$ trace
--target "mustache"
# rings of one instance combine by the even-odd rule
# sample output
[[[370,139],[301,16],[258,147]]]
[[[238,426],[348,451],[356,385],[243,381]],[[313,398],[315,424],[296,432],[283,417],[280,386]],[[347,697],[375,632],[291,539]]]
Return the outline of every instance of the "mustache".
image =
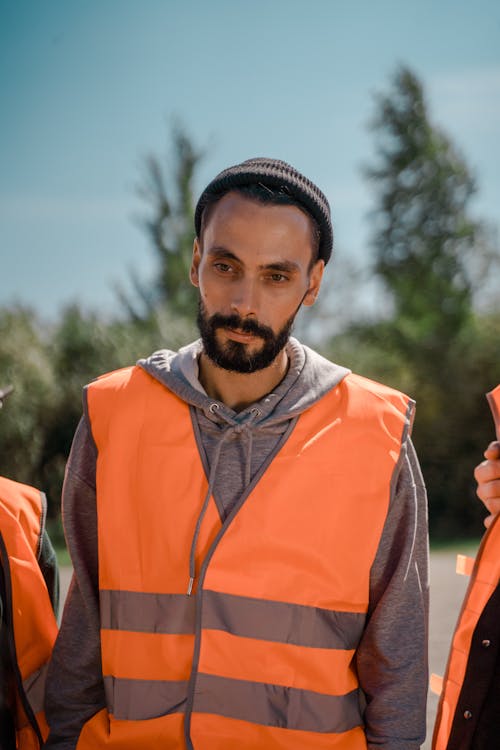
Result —
[[[272,329],[267,326],[263,325],[252,319],[242,319],[239,315],[235,314],[226,316],[216,312],[209,320],[210,327],[214,330],[218,328],[225,328],[236,329],[244,333],[248,333],[258,336],[266,341],[274,340],[274,335]]]

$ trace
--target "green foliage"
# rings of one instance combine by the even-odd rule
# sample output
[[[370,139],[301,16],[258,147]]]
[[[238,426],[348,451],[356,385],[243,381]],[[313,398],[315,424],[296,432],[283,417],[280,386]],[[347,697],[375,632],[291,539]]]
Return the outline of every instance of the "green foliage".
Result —
[[[374,272],[382,281],[393,304],[392,314],[386,319],[353,325],[329,344],[328,353],[338,361],[347,362],[354,369],[408,392],[418,401],[417,417],[413,435],[428,489],[431,533],[436,538],[481,534],[484,511],[475,497],[474,466],[481,460],[483,450],[495,434],[484,395],[500,381],[499,343],[500,339],[500,311],[480,314],[474,309],[474,300],[481,292],[483,282],[492,271],[495,252],[489,245],[485,226],[471,218],[469,205],[475,186],[465,162],[447,136],[430,122],[421,84],[412,72],[402,67],[395,76],[391,93],[377,97],[377,110],[373,125],[378,141],[378,164],[366,172],[376,191],[376,207],[372,214],[373,230]]]
[[[158,262],[158,271],[153,284],[144,284],[135,273],[131,276],[137,299],[132,299],[121,290],[119,294],[132,319],[145,321],[155,315],[158,308],[164,306],[171,312],[190,320],[195,318],[198,297],[197,291],[188,281],[191,262],[194,236],[194,205],[193,182],[195,172],[203,155],[201,151],[197,150],[184,130],[178,125],[172,129],[172,139],[173,169],[164,169],[156,156],[150,156],[145,162],[145,176],[139,193],[147,204],[151,215],[142,223]]]
[[[14,390],[5,401],[0,414],[0,473],[8,477],[28,484],[37,483],[40,460],[44,439],[44,418],[47,408],[53,405],[55,396],[53,375],[50,360],[48,341],[44,337],[33,310],[21,307],[13,307],[12,309],[0,308],[0,387],[13,384]]]
[[[461,533],[474,534],[474,528],[483,531],[482,520],[486,512],[475,496],[475,483],[472,476],[473,467],[482,459],[482,454],[487,445],[495,436],[493,422],[484,394],[500,382],[500,360],[498,355],[500,336],[500,310],[495,313],[477,316],[447,344],[442,356],[442,378],[433,382],[430,388],[424,372],[418,371],[417,397],[421,406],[415,429],[415,442],[422,455],[422,466],[429,488],[431,528],[435,536],[441,538]],[[426,390],[431,392],[428,404],[424,403]]]
[[[465,162],[447,136],[430,122],[421,84],[411,71],[403,67],[396,73],[393,89],[389,94],[377,97],[377,113],[373,126],[378,139],[378,164],[366,172],[378,190],[378,206],[374,216],[374,230],[375,270],[391,292],[402,342],[431,346],[464,325],[471,312],[472,287],[470,262],[483,228],[468,215],[468,203],[475,190],[475,184]]]

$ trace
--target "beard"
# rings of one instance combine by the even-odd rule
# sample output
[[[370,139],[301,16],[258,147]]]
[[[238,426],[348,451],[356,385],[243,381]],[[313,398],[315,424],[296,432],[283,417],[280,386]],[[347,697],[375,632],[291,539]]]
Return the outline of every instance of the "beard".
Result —
[[[197,324],[201,337],[205,353],[214,364],[223,369],[234,372],[248,374],[261,370],[271,365],[288,341],[292,330],[297,311],[289,318],[281,329],[275,334],[271,328],[259,323],[253,319],[243,319],[237,314],[226,316],[219,313],[209,316],[201,299],[199,299],[197,320]],[[246,333],[252,334],[262,339],[263,343],[261,348],[256,351],[249,352],[246,344],[230,340],[221,345],[217,340],[217,329],[234,329]]]

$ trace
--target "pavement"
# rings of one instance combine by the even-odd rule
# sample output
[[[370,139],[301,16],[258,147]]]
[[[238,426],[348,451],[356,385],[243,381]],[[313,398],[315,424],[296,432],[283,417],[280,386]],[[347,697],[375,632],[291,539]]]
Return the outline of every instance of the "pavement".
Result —
[[[429,653],[430,671],[442,676],[446,666],[447,657],[451,640],[460,608],[468,583],[468,578],[455,574],[456,554],[462,550],[457,549],[456,552],[432,552],[430,559],[431,593],[430,606]],[[438,703],[438,697],[429,691],[427,714],[428,737],[421,750],[431,750],[432,731]],[[71,576],[71,568],[63,567],[61,571],[61,585],[62,603],[65,599]]]

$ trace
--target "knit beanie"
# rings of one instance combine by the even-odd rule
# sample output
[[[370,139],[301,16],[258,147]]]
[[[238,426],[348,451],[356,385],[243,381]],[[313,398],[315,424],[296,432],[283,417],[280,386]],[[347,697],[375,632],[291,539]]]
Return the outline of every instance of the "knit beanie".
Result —
[[[225,169],[212,180],[201,194],[195,209],[195,228],[197,236],[200,236],[202,215],[207,204],[211,198],[218,195],[222,196],[233,189],[254,184],[259,184],[271,188],[282,188],[301,205],[316,221],[320,230],[319,257],[327,263],[331,255],[333,247],[333,232],[329,204],[325,195],[315,184],[286,162],[280,160],[268,158],[254,158]]]

